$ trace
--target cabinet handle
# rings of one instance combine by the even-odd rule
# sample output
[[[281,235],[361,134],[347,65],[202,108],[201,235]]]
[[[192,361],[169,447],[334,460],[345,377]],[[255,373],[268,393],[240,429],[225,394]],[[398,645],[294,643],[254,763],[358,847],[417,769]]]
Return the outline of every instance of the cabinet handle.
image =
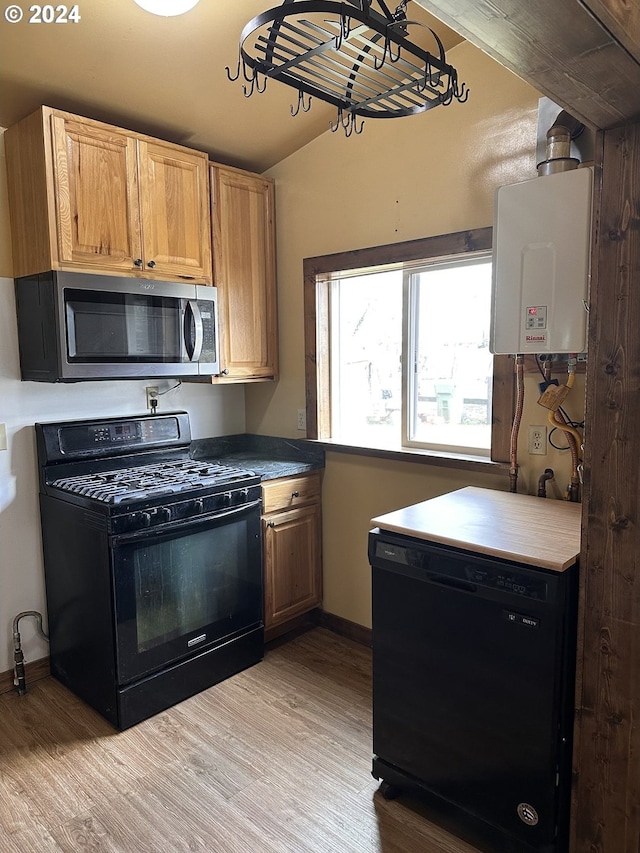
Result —
[[[152,260],[147,263],[147,265],[148,267],[153,269],[156,265],[156,261]]]
[[[275,528],[275,522],[271,521],[267,523],[267,527],[271,528]]]
[[[143,265],[143,260],[140,258],[138,258],[133,261],[134,265],[138,267],[142,267]]]
[[[291,498],[295,498],[299,497],[299,493],[298,491],[294,491],[291,496],[293,497]]]

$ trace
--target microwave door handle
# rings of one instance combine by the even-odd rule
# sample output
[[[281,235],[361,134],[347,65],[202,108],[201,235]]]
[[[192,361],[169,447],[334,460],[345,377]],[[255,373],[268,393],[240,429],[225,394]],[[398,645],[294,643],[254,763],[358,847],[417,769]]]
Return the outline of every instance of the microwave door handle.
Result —
[[[198,362],[201,354],[203,343],[203,324],[199,306],[197,300],[189,300],[187,303],[184,318],[184,332],[185,344],[190,362]],[[193,336],[191,330],[193,326],[194,332]]]

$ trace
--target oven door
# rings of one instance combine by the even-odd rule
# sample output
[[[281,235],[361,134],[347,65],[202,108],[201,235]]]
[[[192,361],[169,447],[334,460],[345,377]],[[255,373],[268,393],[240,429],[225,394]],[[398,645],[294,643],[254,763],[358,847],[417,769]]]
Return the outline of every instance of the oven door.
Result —
[[[249,504],[180,523],[168,524],[162,528],[113,538],[111,554],[115,601],[118,684],[123,685],[177,661],[198,653],[229,638],[262,625],[263,586],[260,523],[260,500]]]

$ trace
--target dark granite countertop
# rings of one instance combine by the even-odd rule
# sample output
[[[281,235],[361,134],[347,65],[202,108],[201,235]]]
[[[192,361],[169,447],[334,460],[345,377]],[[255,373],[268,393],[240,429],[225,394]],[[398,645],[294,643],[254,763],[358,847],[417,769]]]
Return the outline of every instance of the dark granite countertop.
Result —
[[[191,455],[196,459],[218,460],[222,463],[254,471],[266,480],[295,475],[318,469],[324,468],[324,450],[305,440],[247,434],[234,435],[194,440],[191,445]]]

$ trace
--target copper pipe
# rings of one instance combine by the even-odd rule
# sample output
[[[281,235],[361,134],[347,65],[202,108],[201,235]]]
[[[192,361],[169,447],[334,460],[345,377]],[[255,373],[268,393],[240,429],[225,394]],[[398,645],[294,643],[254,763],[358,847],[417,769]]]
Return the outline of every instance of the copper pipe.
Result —
[[[552,412],[553,416],[553,423],[565,433],[571,454],[572,462],[572,470],[569,489],[569,500],[575,502],[579,502],[579,492],[580,480],[578,472],[579,460],[578,442],[575,436],[579,435],[575,429],[566,422],[564,415],[560,411]]]
[[[554,478],[554,473],[553,469],[546,468],[544,472],[540,476],[538,482],[538,497],[546,498],[546,482]]]
[[[517,492],[518,465],[517,458],[517,443],[519,430],[522,416],[524,401],[524,355],[518,354],[515,361],[517,382],[517,393],[516,406],[511,434],[510,449],[510,468],[509,475],[511,492]]]

